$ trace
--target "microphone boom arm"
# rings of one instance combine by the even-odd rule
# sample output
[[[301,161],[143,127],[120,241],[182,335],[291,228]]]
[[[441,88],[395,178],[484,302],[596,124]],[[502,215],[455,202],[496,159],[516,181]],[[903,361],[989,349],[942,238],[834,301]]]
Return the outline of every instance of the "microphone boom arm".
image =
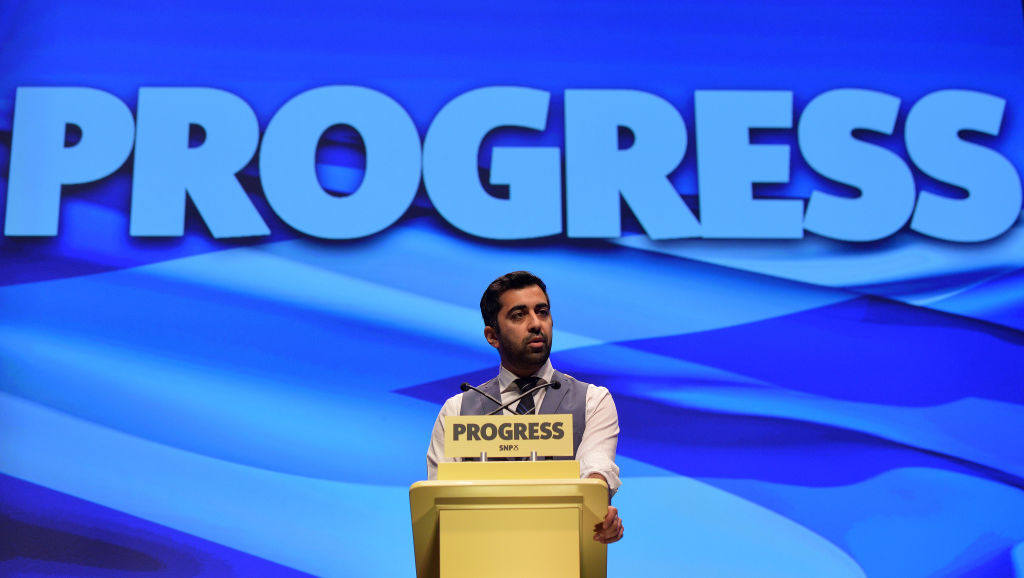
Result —
[[[513,404],[543,388],[551,387],[553,389],[557,389],[561,387],[560,383],[556,381],[552,381],[537,385],[528,391],[521,394],[508,402],[504,404],[500,404],[500,406],[486,415],[496,415],[508,408]],[[534,411],[535,413],[540,409],[535,407]]]
[[[526,392],[521,394],[508,402],[503,404],[499,400],[485,392],[464,382],[460,387],[463,392],[467,392],[471,390],[485,397],[500,407],[498,407],[485,415],[494,415],[498,414],[517,402],[529,395],[531,395],[539,389],[549,387],[553,389],[559,389],[562,385],[557,381],[549,381],[538,385]]]

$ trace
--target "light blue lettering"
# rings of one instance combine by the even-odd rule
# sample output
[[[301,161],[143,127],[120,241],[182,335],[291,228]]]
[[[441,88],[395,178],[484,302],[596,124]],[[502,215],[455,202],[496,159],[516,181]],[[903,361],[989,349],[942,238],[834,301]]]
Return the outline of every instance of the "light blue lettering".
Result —
[[[914,230],[938,239],[961,242],[978,242],[995,238],[1010,228],[1019,218],[1022,202],[1022,190],[1020,177],[1013,165],[1003,156],[992,149],[960,139],[960,131],[975,131],[994,136],[999,133],[1005,107],[1005,99],[981,92],[949,89],[931,93],[919,100],[909,112],[905,125],[905,136],[908,154],[917,167],[926,174],[936,179],[967,190],[967,199],[947,198],[926,190],[921,190],[911,225]]]
[[[480,183],[477,160],[481,143],[489,132],[501,127],[520,127],[542,132],[546,126],[550,96],[546,91],[522,87],[488,87],[470,91],[453,99],[436,115],[424,139],[423,156],[423,176],[426,190],[436,210],[452,225],[469,234],[488,239],[522,239],[556,235],[562,231],[560,150],[555,147],[495,147],[492,153],[491,183],[509,185],[509,198],[502,199],[489,194]]]
[[[800,238],[803,234],[803,201],[795,199],[757,199],[753,197],[753,183],[785,183],[789,181],[790,165],[790,150],[786,144],[750,144],[750,129],[766,128],[783,129],[792,127],[793,94],[789,91],[723,91],[701,90],[695,92],[695,112],[700,213],[704,238]]]
[[[57,236],[62,185],[91,182],[113,173],[125,162],[132,150],[134,127],[132,113],[120,99],[104,91],[82,87],[19,87],[16,92],[5,223],[5,236]],[[65,147],[65,136],[68,125],[76,125],[81,131],[81,139],[71,146]]]
[[[144,87],[139,90],[138,114],[130,230],[132,236],[181,236],[184,232],[186,195],[190,198],[214,237],[223,238],[266,235],[271,232],[250,201],[236,176],[252,158],[259,141],[259,128],[256,116],[247,103],[233,94],[218,89],[193,87]],[[197,146],[189,147],[190,125],[198,125],[205,132],[205,140]]]
[[[362,86],[322,86],[302,93],[285,103],[272,119],[265,132],[260,152],[261,181],[267,200],[279,217],[299,231],[316,237],[332,239],[352,239],[368,236],[383,230],[399,219],[412,203],[420,182],[420,139],[414,123],[402,106],[383,93]],[[365,146],[366,161],[363,179],[356,191],[344,196],[334,196],[323,189],[316,175],[315,166],[316,150],[321,136],[329,127],[346,124],[358,132]]]
[[[655,95],[633,90],[567,90],[565,96],[565,127],[567,228],[569,237],[613,238],[621,235],[620,194],[652,240],[700,236],[700,224],[682,200],[667,176],[680,165],[687,148],[687,129],[681,115],[670,103]],[[619,148],[618,135],[620,126],[629,129],[634,137],[633,144],[624,150]]]
[[[823,176],[861,190],[858,198],[846,198],[818,190],[812,192],[807,206],[804,223],[805,229],[823,236],[844,241],[872,241],[882,239],[896,233],[907,223],[913,212],[916,195],[913,175],[902,158],[887,149],[856,139],[852,133],[859,129],[889,135],[893,133],[899,112],[900,98],[871,90],[841,89],[823,93],[810,102],[801,115],[798,127],[799,148],[804,159],[812,169]]]

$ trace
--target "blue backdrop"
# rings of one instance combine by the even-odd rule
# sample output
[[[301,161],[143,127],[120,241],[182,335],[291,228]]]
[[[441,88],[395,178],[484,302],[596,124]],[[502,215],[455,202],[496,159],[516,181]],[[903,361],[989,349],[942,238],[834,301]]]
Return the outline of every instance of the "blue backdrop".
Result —
[[[627,528],[625,540],[609,548],[609,573],[620,576],[1024,576],[1024,225],[1017,223],[995,240],[966,244],[937,240],[908,229],[874,242],[849,243],[809,234],[800,240],[653,240],[626,209],[621,237],[588,240],[559,235],[528,241],[489,241],[465,234],[441,218],[423,186],[401,220],[377,234],[347,241],[316,240],[291,228],[264,202],[256,157],[237,177],[272,232],[267,236],[216,240],[191,204],[180,238],[129,236],[132,162],[91,183],[65,186],[55,237],[0,236],[0,574],[104,575],[283,575],[398,576],[414,574],[407,488],[425,475],[424,453],[438,408],[462,381],[481,382],[496,373],[497,357],[484,340],[477,304],[485,284],[507,270],[530,269],[548,282],[555,322],[553,362],[559,369],[612,390],[621,421],[619,458],[624,484],[615,500]],[[443,105],[472,88],[523,85],[552,93],[547,129],[530,135],[492,135],[479,160],[485,182],[495,142],[562,147],[565,89],[624,88],[656,94],[678,108],[693,137],[695,90],[792,90],[796,113],[822,92],[852,86],[901,98],[896,132],[866,139],[907,159],[901,132],[909,108],[925,95],[945,88],[984,92],[1007,100],[999,136],[971,138],[1004,155],[1021,173],[1024,145],[1024,18],[1016,1],[956,2],[522,2],[498,8],[467,2],[428,7],[402,3],[136,2],[6,2],[0,5],[0,200],[6,197],[17,87],[84,86],[107,91],[136,111],[140,86],[199,86],[230,91],[253,107],[262,130],[284,102],[310,88],[337,84],[365,86],[388,95],[407,110],[422,137]],[[356,190],[366,165],[355,133],[333,128],[322,141],[316,168],[321,184],[340,193]],[[803,199],[828,183],[798,155],[795,128],[755,135],[755,142],[790,145],[789,183],[755,186],[758,196]],[[697,207],[697,162],[692,146],[670,180],[691,207]],[[917,188],[944,188],[910,163]]]

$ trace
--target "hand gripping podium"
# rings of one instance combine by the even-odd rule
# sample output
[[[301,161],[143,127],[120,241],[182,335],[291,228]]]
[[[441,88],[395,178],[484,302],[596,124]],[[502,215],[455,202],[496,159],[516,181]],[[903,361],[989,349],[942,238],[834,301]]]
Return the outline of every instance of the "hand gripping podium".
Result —
[[[531,432],[542,438],[554,421],[570,431],[561,437],[568,442],[568,456],[572,453],[571,415],[539,415],[531,416],[462,416],[447,418],[445,456],[459,457],[484,445],[460,442],[487,441],[495,451],[480,450],[481,461],[439,463],[437,480],[417,482],[409,488],[417,577],[472,577],[571,576],[602,577],[606,576],[607,546],[593,540],[593,527],[604,519],[608,505],[608,490],[603,480],[579,478],[579,462],[570,460],[496,461],[486,456],[497,454],[503,459],[526,453],[536,460],[537,447],[555,447],[529,440]],[[460,424],[468,425],[470,435],[475,422],[480,439],[456,439]],[[563,443],[561,448],[554,455],[566,455]],[[515,436],[517,428],[526,435]],[[502,435],[503,427],[510,435]]]

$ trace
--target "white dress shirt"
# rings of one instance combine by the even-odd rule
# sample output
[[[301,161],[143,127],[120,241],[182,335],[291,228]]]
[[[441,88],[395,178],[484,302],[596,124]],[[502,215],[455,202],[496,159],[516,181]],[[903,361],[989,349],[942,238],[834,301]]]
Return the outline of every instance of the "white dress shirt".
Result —
[[[610,491],[614,493],[620,487],[619,469],[614,461],[619,431],[616,409],[608,388],[587,384],[584,433],[575,457],[580,463],[582,479],[593,473],[601,474],[607,482]],[[441,408],[434,426],[427,454],[427,465],[428,479],[436,479],[438,462],[461,461],[461,458],[444,458],[444,439],[445,417],[460,415],[463,395],[479,395],[471,392],[464,392],[449,398]],[[514,382],[518,377],[501,366],[498,379],[502,404],[521,394]],[[549,360],[533,375],[549,382],[553,376],[554,370]],[[541,408],[547,388],[543,388],[534,394],[535,406]],[[505,411],[513,415],[518,402]]]

